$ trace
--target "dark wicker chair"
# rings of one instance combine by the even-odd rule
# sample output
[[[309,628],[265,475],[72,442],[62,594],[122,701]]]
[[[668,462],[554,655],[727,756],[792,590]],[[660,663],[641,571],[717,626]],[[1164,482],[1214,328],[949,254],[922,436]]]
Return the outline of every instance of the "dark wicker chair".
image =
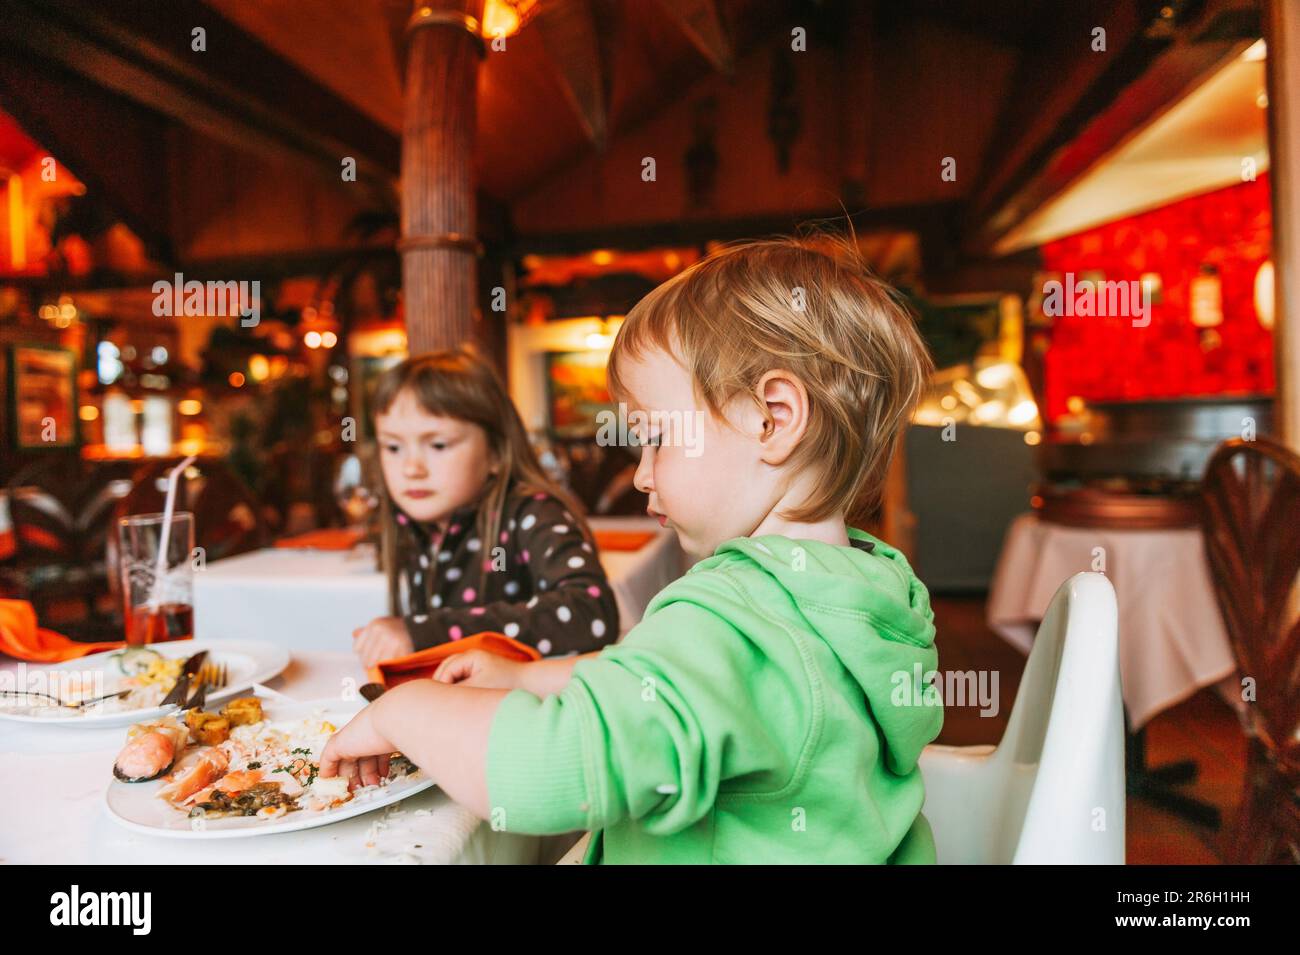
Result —
[[[1250,442],[1234,438],[1219,447],[1209,461],[1203,481],[1202,502],[1207,554],[1220,607],[1242,678],[1254,680],[1255,696],[1241,711],[1248,743],[1247,777],[1243,801],[1229,845],[1231,863],[1256,864],[1300,861],[1300,620],[1293,594],[1300,566],[1300,456],[1271,440],[1261,438]]]

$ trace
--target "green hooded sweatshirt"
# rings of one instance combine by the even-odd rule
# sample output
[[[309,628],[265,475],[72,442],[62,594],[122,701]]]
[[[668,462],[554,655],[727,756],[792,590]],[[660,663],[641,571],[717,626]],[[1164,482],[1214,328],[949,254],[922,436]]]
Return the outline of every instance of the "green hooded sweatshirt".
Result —
[[[924,791],[917,757],[942,729],[943,707],[926,689],[938,663],[928,594],[900,553],[867,533],[849,527],[850,547],[771,535],[730,540],[653,598],[642,621],[619,643],[576,665],[564,691],[542,699],[520,689],[504,697],[490,731],[487,772],[493,824],[508,831],[537,834],[595,830],[586,862],[616,863],[933,863],[934,844],[921,811]]]

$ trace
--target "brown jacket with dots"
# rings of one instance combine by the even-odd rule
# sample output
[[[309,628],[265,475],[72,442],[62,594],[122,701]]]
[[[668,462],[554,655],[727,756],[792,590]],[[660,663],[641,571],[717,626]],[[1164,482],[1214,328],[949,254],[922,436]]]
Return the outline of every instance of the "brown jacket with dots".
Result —
[[[416,651],[484,631],[496,631],[536,648],[544,657],[592,652],[616,641],[619,634],[618,606],[598,557],[594,541],[563,503],[549,494],[521,494],[512,488],[504,507],[498,541],[491,548],[477,537],[475,504],[455,511],[446,521],[442,534],[398,512],[397,519],[403,541],[399,550],[405,607],[403,616]]]

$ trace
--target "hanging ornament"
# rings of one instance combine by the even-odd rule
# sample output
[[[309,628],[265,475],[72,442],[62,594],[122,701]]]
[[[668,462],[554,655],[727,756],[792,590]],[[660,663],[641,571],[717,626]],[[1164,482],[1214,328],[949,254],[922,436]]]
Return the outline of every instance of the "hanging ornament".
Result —
[[[1197,277],[1192,280],[1190,290],[1190,308],[1192,324],[1200,328],[1209,328],[1217,326],[1223,322],[1222,291],[1221,281],[1216,268],[1208,264],[1203,264]]]
[[[1254,304],[1258,322],[1265,329],[1272,330],[1274,326],[1275,292],[1274,281],[1274,266],[1271,260],[1266,260],[1260,266],[1257,272],[1254,283]]]

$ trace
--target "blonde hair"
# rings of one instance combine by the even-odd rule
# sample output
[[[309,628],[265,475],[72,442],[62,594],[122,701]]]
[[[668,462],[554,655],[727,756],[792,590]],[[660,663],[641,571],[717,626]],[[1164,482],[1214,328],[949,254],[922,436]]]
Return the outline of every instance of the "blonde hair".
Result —
[[[555,496],[573,514],[575,523],[590,537],[583,511],[575,498],[549,478],[539,462],[516,409],[494,368],[471,348],[465,347],[413,356],[383,373],[377,380],[372,399],[372,414],[387,413],[399,394],[408,390],[427,413],[473,423],[484,430],[490,452],[497,466],[488,480],[478,506],[476,530],[486,555],[496,543],[501,526],[503,511],[513,483],[516,494],[546,493]],[[394,506],[385,483],[382,492],[383,558],[389,581],[390,613],[401,612],[398,574],[401,545],[407,538],[398,531]],[[425,574],[425,590],[431,589],[433,574]],[[480,563],[480,593],[487,569]]]
[[[620,373],[620,362],[655,348],[675,357],[691,375],[696,394],[717,418],[734,398],[754,400],[766,420],[771,417],[757,389],[760,378],[772,369],[789,370],[805,384],[810,404],[808,429],[791,459],[794,474],[814,465],[822,471],[819,486],[809,499],[786,515],[787,519],[812,522],[844,509],[852,521],[877,509],[898,437],[916,406],[933,365],[910,312],[897,292],[870,273],[851,241],[824,235],[806,238],[786,237],[727,245],[650,292],[628,314],[612,347],[608,367],[609,389],[618,401],[629,394]]]

